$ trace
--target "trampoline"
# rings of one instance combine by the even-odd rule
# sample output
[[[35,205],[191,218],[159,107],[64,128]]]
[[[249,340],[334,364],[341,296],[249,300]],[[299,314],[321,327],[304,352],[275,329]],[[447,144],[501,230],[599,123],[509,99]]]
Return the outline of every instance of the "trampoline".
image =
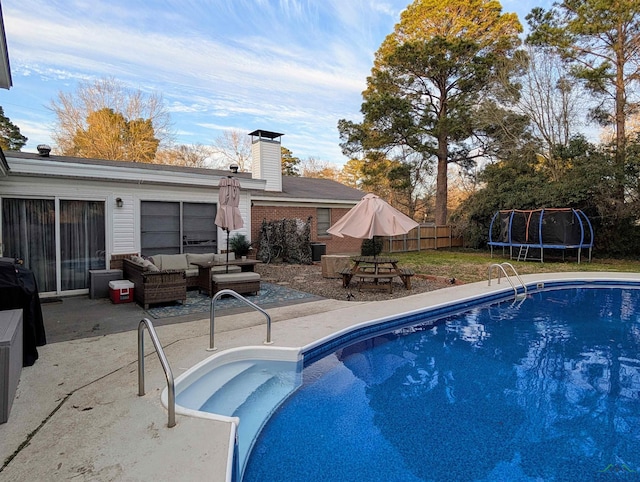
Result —
[[[489,232],[489,243],[492,258],[494,247],[502,247],[504,251],[508,247],[510,258],[520,261],[533,260],[544,262],[544,250],[563,250],[563,255],[566,250],[573,249],[577,250],[577,262],[581,261],[582,250],[588,250],[588,258],[590,262],[593,245],[593,228],[587,216],[580,210],[569,208],[552,208],[550,209],[520,210],[502,210],[495,213],[491,221]]]

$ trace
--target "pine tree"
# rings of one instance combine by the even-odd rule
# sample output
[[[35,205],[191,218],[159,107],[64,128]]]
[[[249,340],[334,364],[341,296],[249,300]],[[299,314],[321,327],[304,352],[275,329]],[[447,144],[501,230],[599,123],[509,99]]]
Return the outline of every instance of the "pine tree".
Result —
[[[0,106],[0,147],[4,150],[14,150],[19,151],[27,142],[28,138],[22,135],[18,126],[12,123],[10,119],[4,115],[3,107]]]

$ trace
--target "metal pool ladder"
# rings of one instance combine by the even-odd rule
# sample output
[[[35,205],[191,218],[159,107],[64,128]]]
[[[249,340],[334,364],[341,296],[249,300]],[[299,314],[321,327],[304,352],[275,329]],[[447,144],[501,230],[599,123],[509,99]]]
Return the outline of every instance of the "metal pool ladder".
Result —
[[[174,378],[170,367],[152,322],[147,318],[145,318],[140,321],[138,329],[138,371],[139,387],[138,396],[145,396],[144,379],[144,329],[146,325],[162,366],[164,370],[168,388],[168,427],[171,428],[176,425],[175,416],[175,387]]]
[[[490,265],[488,271],[488,285],[491,286],[491,275],[494,268],[498,271],[498,284],[500,283],[501,275],[504,274],[504,276],[510,284],[514,291],[515,296],[516,300],[519,296],[525,297],[527,293],[527,288],[512,264],[507,262],[503,262],[502,264],[495,263]],[[505,266],[511,269],[512,273],[517,279],[522,287],[524,291],[520,296],[518,293],[518,291],[511,278],[507,273],[505,269]]]
[[[224,295],[230,295],[250,306],[264,315],[267,320],[267,332],[264,344],[272,344],[271,337],[271,317],[267,312],[235,291],[230,289],[224,289],[217,292],[211,299],[210,316],[210,344],[206,351],[215,351],[216,349],[214,339],[215,313],[215,302]]]

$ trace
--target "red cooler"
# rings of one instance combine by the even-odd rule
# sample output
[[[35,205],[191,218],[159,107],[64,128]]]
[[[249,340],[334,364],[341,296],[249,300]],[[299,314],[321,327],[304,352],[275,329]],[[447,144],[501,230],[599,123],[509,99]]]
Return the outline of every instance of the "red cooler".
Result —
[[[134,283],[130,281],[126,280],[118,280],[114,281],[109,281],[109,291],[111,300],[114,304],[127,303],[133,301],[134,291]]]

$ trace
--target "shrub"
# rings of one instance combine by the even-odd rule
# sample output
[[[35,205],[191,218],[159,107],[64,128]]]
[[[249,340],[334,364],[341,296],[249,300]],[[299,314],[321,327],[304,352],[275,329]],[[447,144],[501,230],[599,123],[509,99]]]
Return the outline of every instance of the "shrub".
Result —
[[[236,256],[245,256],[249,253],[251,246],[247,238],[244,234],[235,234],[229,241],[230,250],[234,252]]]
[[[377,256],[382,252],[384,243],[382,238],[378,236],[374,236],[373,239],[364,239],[361,245],[361,256]]]

